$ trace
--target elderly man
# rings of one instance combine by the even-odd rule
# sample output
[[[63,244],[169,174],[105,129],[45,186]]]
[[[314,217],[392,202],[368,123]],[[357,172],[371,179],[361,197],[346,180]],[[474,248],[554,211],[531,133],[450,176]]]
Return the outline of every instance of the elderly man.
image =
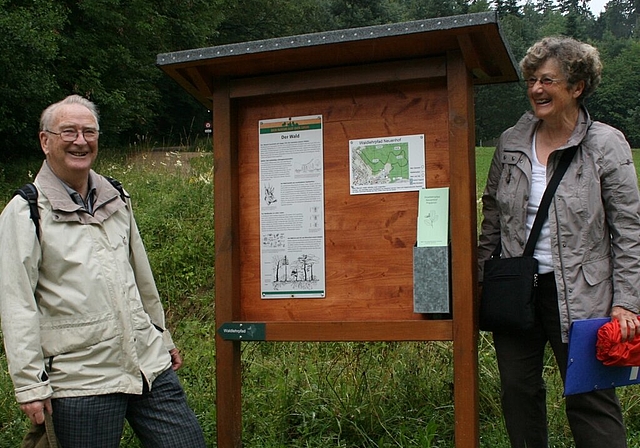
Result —
[[[0,307],[4,342],[16,397],[21,408],[34,424],[42,424],[45,412],[51,414],[58,439],[63,447],[118,447],[126,418],[145,447],[205,447],[204,438],[194,413],[190,410],[175,372],[183,362],[165,326],[164,313],[128,198],[103,177],[91,170],[98,153],[99,123],[95,104],[79,96],[73,95],[46,108],[41,117],[39,139],[46,159],[35,180],[40,215],[38,235],[31,219],[27,201],[17,196],[12,199],[0,216]]]

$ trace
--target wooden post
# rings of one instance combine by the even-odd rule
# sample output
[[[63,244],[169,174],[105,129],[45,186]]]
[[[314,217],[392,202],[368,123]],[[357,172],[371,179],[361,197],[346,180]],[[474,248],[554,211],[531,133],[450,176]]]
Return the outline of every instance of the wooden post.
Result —
[[[213,121],[215,132],[213,136],[214,147],[215,229],[215,270],[217,277],[226,279],[215,283],[216,307],[216,328],[228,321],[238,320],[240,300],[239,292],[240,272],[239,265],[237,224],[239,219],[238,204],[237,152],[232,143],[232,136],[236,134],[232,125],[233,119],[228,80],[219,80],[213,93]],[[216,335],[216,405],[218,410],[225,410],[217,413],[218,446],[228,448],[241,448],[242,419],[241,406],[241,374],[240,341],[225,341],[220,335]]]
[[[454,372],[455,438],[457,448],[474,448],[478,446],[479,436],[478,401],[478,377],[476,311],[475,300],[477,293],[476,223],[477,219],[475,174],[474,113],[471,77],[460,52],[449,52],[447,61],[448,71],[450,147],[451,179],[451,201],[452,243],[452,283],[457,286],[453,290],[453,316]]]

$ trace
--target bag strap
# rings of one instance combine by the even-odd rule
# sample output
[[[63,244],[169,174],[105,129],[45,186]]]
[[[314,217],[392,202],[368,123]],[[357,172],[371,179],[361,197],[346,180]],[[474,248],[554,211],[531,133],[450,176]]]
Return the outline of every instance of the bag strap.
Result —
[[[534,252],[536,243],[544,223],[548,216],[548,212],[552,198],[561,180],[568,168],[579,146],[574,146],[564,150],[557,167],[553,175],[546,188],[542,198],[529,236],[523,254],[525,256],[532,256]]]
[[[57,437],[55,433],[53,421],[52,416],[45,409],[44,413],[45,419],[45,425],[46,435],[48,443],[48,448],[59,448],[59,445]]]
[[[28,202],[30,210],[30,216],[35,226],[35,231],[39,241],[40,237],[40,227],[39,222],[40,216],[38,208],[38,191],[33,183],[27,183],[20,188],[14,192],[14,195],[19,195],[25,199]]]
[[[117,189],[120,195],[121,200],[126,203],[126,198],[130,197],[124,190],[124,189],[121,182],[111,177],[105,175],[104,178],[109,181],[113,187]]]

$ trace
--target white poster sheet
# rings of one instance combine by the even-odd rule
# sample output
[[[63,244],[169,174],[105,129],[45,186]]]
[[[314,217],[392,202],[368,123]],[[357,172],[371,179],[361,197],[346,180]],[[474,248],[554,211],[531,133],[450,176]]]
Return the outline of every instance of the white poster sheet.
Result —
[[[426,187],[425,144],[424,134],[415,135],[369,138],[350,141],[350,193],[354,195],[361,194],[416,191]]]
[[[317,115],[259,120],[259,153],[260,203],[261,293],[263,299],[286,298],[325,298],[325,267],[323,141],[322,116]]]

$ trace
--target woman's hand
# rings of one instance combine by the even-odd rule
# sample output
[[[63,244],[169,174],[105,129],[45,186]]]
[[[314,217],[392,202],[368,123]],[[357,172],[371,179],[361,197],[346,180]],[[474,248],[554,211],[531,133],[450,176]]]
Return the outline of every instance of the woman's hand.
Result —
[[[621,342],[632,341],[636,335],[640,334],[640,321],[638,316],[634,313],[622,307],[614,306],[611,312],[611,318],[618,320],[621,332]]]

